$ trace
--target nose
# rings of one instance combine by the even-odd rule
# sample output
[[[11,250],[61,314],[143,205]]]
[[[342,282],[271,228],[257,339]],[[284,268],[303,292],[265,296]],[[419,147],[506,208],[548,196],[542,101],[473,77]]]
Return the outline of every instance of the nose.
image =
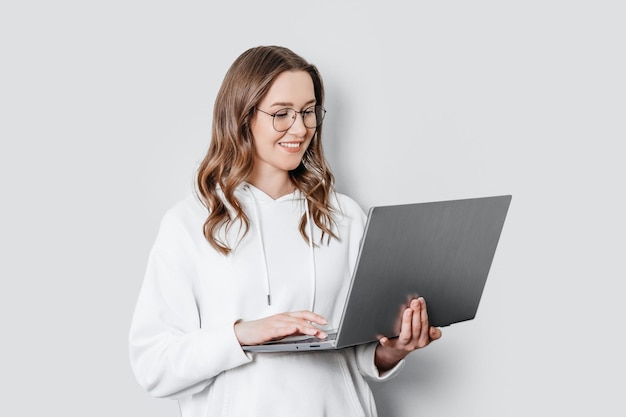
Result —
[[[307,132],[307,129],[304,124],[304,119],[302,113],[297,113],[294,115],[295,119],[294,122],[288,131],[292,134],[301,137],[305,136]]]

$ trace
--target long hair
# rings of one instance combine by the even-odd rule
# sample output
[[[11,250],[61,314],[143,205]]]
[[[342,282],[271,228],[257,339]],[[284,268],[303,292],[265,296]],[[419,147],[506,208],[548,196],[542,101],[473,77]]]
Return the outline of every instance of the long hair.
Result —
[[[255,154],[254,141],[250,126],[256,107],[266,94],[277,77],[285,71],[306,71],[313,81],[316,103],[322,106],[324,98],[323,82],[317,68],[287,48],[278,46],[261,46],[247,50],[236,59],[227,72],[216,98],[213,114],[212,136],[208,151],[198,169],[197,186],[199,197],[208,210],[203,232],[206,239],[216,250],[226,255],[231,251],[230,243],[218,237],[228,235],[219,231],[227,230],[235,223],[243,224],[244,236],[250,225],[249,220],[235,194],[237,188],[252,172]],[[322,232],[321,239],[338,238],[333,231],[334,222],[330,199],[334,186],[334,177],[324,156],[322,145],[322,125],[316,131],[298,167],[288,173],[296,188],[302,192],[308,201],[312,221]],[[307,216],[303,214],[299,227],[302,236],[308,243]],[[231,215],[228,206],[233,210]],[[223,196],[218,193],[218,187]]]

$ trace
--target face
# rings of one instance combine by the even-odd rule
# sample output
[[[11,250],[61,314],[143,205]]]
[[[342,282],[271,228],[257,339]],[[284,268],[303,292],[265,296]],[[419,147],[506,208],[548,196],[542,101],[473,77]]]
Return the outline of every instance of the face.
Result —
[[[316,130],[304,127],[302,116],[298,113],[292,127],[284,132],[277,132],[273,126],[273,117],[260,111],[256,111],[251,121],[251,131],[253,135],[255,148],[254,175],[272,175],[281,174],[288,175],[288,171],[297,168]],[[276,78],[266,95],[256,107],[260,110],[272,114],[284,108],[292,108],[299,112],[316,104],[313,82],[310,75],[303,71],[285,71]]]

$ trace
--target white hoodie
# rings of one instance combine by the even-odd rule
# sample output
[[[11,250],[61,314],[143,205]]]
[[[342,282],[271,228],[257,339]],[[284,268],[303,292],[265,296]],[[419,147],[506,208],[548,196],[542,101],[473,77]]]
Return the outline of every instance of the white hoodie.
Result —
[[[320,229],[314,228],[313,241],[319,244],[312,250],[298,231],[302,213],[308,213],[305,201],[298,191],[275,200],[253,186],[246,183],[235,192],[250,219],[250,229],[242,240],[238,224],[230,228],[228,238],[233,251],[226,257],[209,246],[202,232],[208,211],[193,194],[170,209],[163,218],[149,260],[130,329],[130,361],[138,382],[154,396],[178,399],[182,417],[246,417],[250,416],[297,417],[373,417],[377,415],[373,397],[365,378],[381,380],[397,375],[403,363],[381,376],[374,364],[375,343],[333,351],[278,353],[246,353],[241,348],[232,327],[237,320],[250,320],[290,311],[311,310],[327,318],[329,330],[338,326],[366,219],[364,212],[352,199],[337,193],[334,203],[339,212],[336,218],[340,240],[319,243]]]

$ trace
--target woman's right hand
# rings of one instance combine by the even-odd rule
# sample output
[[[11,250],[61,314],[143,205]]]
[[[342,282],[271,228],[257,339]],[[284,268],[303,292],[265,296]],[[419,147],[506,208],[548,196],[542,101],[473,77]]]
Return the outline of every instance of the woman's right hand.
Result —
[[[327,334],[313,324],[323,325],[327,324],[326,318],[310,311],[300,311],[283,313],[256,320],[236,322],[234,326],[235,334],[241,345],[255,345],[282,338],[293,335],[308,335],[320,338],[325,338]]]

